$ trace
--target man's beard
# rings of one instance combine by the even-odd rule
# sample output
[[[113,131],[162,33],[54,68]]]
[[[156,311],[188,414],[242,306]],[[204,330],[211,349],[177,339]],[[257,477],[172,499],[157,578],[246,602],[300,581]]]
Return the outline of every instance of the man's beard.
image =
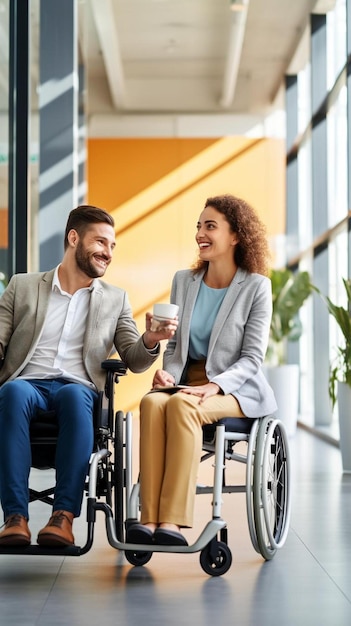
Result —
[[[83,244],[79,241],[77,245],[75,257],[78,268],[83,272],[90,278],[96,278],[104,275],[106,268],[100,268],[92,264],[88,255],[85,251]]]

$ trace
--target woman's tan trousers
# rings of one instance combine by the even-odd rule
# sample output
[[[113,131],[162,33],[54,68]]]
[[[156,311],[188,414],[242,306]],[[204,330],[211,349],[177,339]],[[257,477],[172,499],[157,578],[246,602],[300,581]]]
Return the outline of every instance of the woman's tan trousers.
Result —
[[[182,527],[191,527],[193,523],[193,516],[197,477],[202,448],[202,425],[216,422],[223,417],[244,417],[237,400],[231,395],[216,395],[212,396],[199,405],[200,397],[179,392],[170,395],[164,392],[148,393],[141,401],[140,410],[140,478],[141,500],[141,523],[172,523]]]

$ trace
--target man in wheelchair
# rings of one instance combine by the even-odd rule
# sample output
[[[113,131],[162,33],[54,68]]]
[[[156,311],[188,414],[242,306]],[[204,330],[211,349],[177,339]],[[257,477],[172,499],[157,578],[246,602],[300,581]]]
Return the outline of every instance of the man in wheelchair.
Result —
[[[4,528],[0,533],[0,546],[25,546],[31,543],[31,535],[28,525],[28,482],[31,465],[30,426],[31,420],[37,417],[38,410],[55,410],[59,430],[55,460],[56,482],[52,515],[47,525],[39,532],[37,541],[40,546],[61,547],[75,544],[72,529],[73,518],[80,516],[85,480],[89,461],[93,446],[93,407],[99,391],[104,388],[105,376],[100,364],[116,350],[129,369],[134,372],[146,371],[159,355],[159,341],[173,336],[177,326],[176,320],[156,331],[151,331],[151,316],[146,314],[146,330],[141,337],[134,321],[126,292],[100,280],[111,261],[115,243],[114,219],[105,210],[89,205],[82,205],[71,211],[66,225],[63,260],[57,267],[47,272],[14,275],[0,300],[0,498],[5,520]]]

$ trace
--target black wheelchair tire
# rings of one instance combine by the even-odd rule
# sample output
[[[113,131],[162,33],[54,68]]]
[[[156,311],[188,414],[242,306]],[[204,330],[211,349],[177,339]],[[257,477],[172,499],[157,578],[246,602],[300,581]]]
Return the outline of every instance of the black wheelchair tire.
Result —
[[[128,562],[133,565],[136,566],[142,566],[149,562],[152,556],[152,552],[148,552],[133,550],[134,551],[128,550],[125,551],[125,556]]]
[[[230,569],[232,562],[232,555],[230,549],[224,542],[218,541],[216,544],[216,548],[217,554],[213,558],[213,544],[207,545],[200,553],[200,564],[203,570],[208,574],[212,576],[220,576],[226,573]]]

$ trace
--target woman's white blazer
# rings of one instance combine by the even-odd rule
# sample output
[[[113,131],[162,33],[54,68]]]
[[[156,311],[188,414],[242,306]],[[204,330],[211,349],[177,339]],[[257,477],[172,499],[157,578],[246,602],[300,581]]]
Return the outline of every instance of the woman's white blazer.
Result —
[[[272,295],[270,278],[257,274],[251,274],[239,267],[223,300],[211,332],[206,363],[206,374],[209,381],[217,383],[225,394],[231,394],[236,397],[244,414],[253,418],[275,413],[277,407],[274,395],[262,370],[268,342],[272,311]],[[179,325],[176,335],[168,342],[163,358],[163,368],[175,377],[176,384],[182,383],[188,361],[190,322],[204,272],[194,273],[190,270],[180,270],[174,276],[171,292],[171,302],[179,305]]]

